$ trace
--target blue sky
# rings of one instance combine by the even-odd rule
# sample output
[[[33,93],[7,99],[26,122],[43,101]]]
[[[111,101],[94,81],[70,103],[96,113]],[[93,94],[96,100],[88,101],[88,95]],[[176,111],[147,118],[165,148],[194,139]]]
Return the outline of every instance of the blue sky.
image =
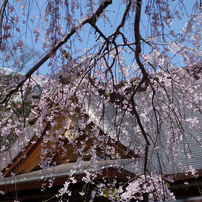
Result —
[[[40,15],[43,16],[45,6],[44,5],[45,0],[41,0],[36,7],[30,6],[29,20],[27,17],[29,23],[29,27],[23,26],[25,25],[21,23],[20,27],[21,31],[19,35],[21,34],[24,39],[24,43],[29,47],[34,47],[35,52],[38,52],[38,56],[34,58],[34,57],[27,63],[25,69],[22,71],[25,72],[31,68],[39,59],[39,57],[43,57],[44,51],[40,48],[42,47],[44,34],[42,29],[47,25],[43,20],[37,20],[40,19]],[[116,0],[118,1],[113,1],[113,4],[108,6],[106,10],[106,14],[110,20],[110,22],[102,19],[98,20],[97,25],[104,34],[108,36],[114,31],[113,27],[116,27],[120,22],[126,5],[121,4],[121,0]],[[85,25],[82,32],[80,32],[81,39],[83,40],[82,42],[78,41],[74,35],[71,40],[66,43],[72,49],[66,50],[69,52],[76,58],[80,56],[84,48],[89,48],[93,47],[96,42],[96,38],[91,37],[93,32],[94,34],[94,29],[89,25]],[[192,9],[195,1],[191,0],[184,0],[184,5],[186,9],[184,12],[185,13],[184,17],[180,20],[174,19],[172,27],[176,33],[180,32],[181,28],[183,28],[188,19],[185,15],[192,13]],[[141,28],[141,32],[143,37],[149,35],[148,30],[149,32],[148,19],[144,13],[142,8]],[[41,31],[38,43],[34,44],[34,35],[31,34],[30,30],[34,30],[33,29],[38,26]],[[47,62],[40,68],[40,72],[44,74],[51,68],[47,66],[49,62]],[[130,37],[132,41],[134,34],[131,30],[127,30],[127,25],[125,31]],[[127,61],[130,61],[129,66],[134,58],[129,54],[125,55]],[[65,20],[62,24],[63,25],[64,35],[68,31],[65,27]],[[76,18],[80,19],[80,11],[78,10],[76,14]],[[172,2],[171,7],[175,9],[177,5],[176,3]],[[82,10],[85,15],[87,9],[82,5]],[[132,20],[126,23],[133,23],[133,16],[130,16]],[[21,16],[21,20],[25,20],[25,17]],[[62,49],[66,49],[65,46],[67,45],[63,45]],[[63,63],[58,62],[59,67]],[[38,19],[34,19],[34,16],[37,16]],[[95,10],[98,6],[98,3],[95,7]],[[30,20],[33,20],[33,23],[30,23]],[[94,47],[91,52],[95,51]],[[61,10],[61,12],[65,12],[65,10]],[[21,10],[23,14],[23,9],[21,9]],[[25,35],[27,31],[27,36]],[[147,53],[147,50],[144,51]],[[56,53],[59,54],[59,51]],[[147,1],[143,1],[144,3]]]

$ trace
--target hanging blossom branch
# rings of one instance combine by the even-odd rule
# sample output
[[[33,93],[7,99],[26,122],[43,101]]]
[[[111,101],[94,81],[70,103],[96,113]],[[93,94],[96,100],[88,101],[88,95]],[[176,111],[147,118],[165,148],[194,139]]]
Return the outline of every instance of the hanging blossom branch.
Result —
[[[132,94],[130,100],[132,104],[132,109],[137,119],[137,122],[139,126],[144,138],[146,142],[145,149],[145,155],[144,170],[144,174],[146,174],[147,168],[148,149],[150,143],[147,137],[147,135],[140,119],[138,112],[136,111],[136,107],[134,101],[134,95],[145,81],[148,80],[148,75],[140,59],[141,47],[140,38],[141,40],[140,31],[140,24],[141,12],[141,8],[142,0],[137,0],[136,12],[134,26],[135,40],[136,44],[135,57],[136,61],[142,72],[143,76],[143,77],[139,84]]]
[[[0,17],[0,45],[1,47],[3,37],[2,36],[2,24],[5,11],[6,6],[8,2],[8,0],[4,0],[4,1],[1,6],[0,11],[1,16]]]
[[[19,90],[19,89],[24,83],[27,79],[31,77],[31,76],[35,71],[39,69],[39,67],[45,63],[51,56],[55,54],[55,53],[62,45],[66,43],[71,36],[75,34],[77,30],[84,26],[84,25],[88,23],[92,25],[93,24],[97,21],[102,12],[112,3],[112,0],[107,0],[102,4],[98,7],[98,8],[89,19],[88,17],[85,18],[75,26],[59,41],[44,57],[28,71],[23,80],[17,84],[16,88],[15,88],[10,91],[0,103],[0,104],[7,103],[10,98],[15,92]],[[6,3],[7,0],[5,0]]]

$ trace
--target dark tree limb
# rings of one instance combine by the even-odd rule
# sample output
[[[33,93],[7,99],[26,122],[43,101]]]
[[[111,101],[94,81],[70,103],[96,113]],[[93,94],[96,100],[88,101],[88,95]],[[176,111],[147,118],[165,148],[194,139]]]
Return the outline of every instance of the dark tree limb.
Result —
[[[124,26],[126,19],[128,13],[132,3],[131,4],[131,0],[130,0],[128,4],[127,5],[122,18],[121,22],[116,29],[116,31],[107,38],[111,39],[109,38],[113,37],[113,41],[115,41],[115,37],[116,38],[119,33],[120,35],[120,29]]]
[[[109,39],[105,36],[99,28],[94,24],[90,23],[91,26],[95,28],[93,29],[95,29],[98,34],[99,32],[99,35],[105,39],[106,42],[107,40],[107,43],[110,43]],[[100,38],[99,36],[97,40]]]
[[[141,40],[140,30],[140,26],[141,12],[141,8],[142,0],[137,0],[136,11],[134,26],[134,30],[135,36],[136,47],[135,56],[137,63],[139,66],[142,72],[143,76],[147,77],[148,75],[140,59],[141,48],[141,44],[140,40]]]
[[[115,32],[116,33],[118,33],[120,29],[124,26],[126,18],[127,15],[131,6],[131,0],[130,0],[124,12],[121,23],[120,23]]]
[[[142,0],[137,0],[136,11],[134,26],[135,40],[136,44],[135,57],[137,63],[141,70],[143,75],[142,79],[137,87],[134,91],[131,97],[132,110],[137,120],[137,122],[139,126],[143,136],[146,142],[145,149],[145,155],[144,170],[144,174],[146,174],[147,168],[148,153],[148,149],[150,144],[149,140],[141,121],[134,102],[134,96],[135,94],[143,83],[149,80],[148,75],[140,59],[141,48],[141,44],[140,39],[141,41],[140,28],[141,10]]]
[[[135,116],[137,120],[137,122],[140,128],[142,134],[146,142],[145,149],[145,155],[144,170],[144,174],[146,174],[147,170],[147,165],[148,155],[148,151],[150,143],[148,139],[148,136],[144,129],[144,125],[143,127],[141,120],[140,121],[140,117],[136,109],[135,103],[133,99],[131,102],[132,106],[132,111]]]
[[[8,2],[8,0],[4,0],[4,1],[1,6],[0,11],[0,45],[1,47],[3,37],[2,34],[2,26],[4,14],[6,6]]]

